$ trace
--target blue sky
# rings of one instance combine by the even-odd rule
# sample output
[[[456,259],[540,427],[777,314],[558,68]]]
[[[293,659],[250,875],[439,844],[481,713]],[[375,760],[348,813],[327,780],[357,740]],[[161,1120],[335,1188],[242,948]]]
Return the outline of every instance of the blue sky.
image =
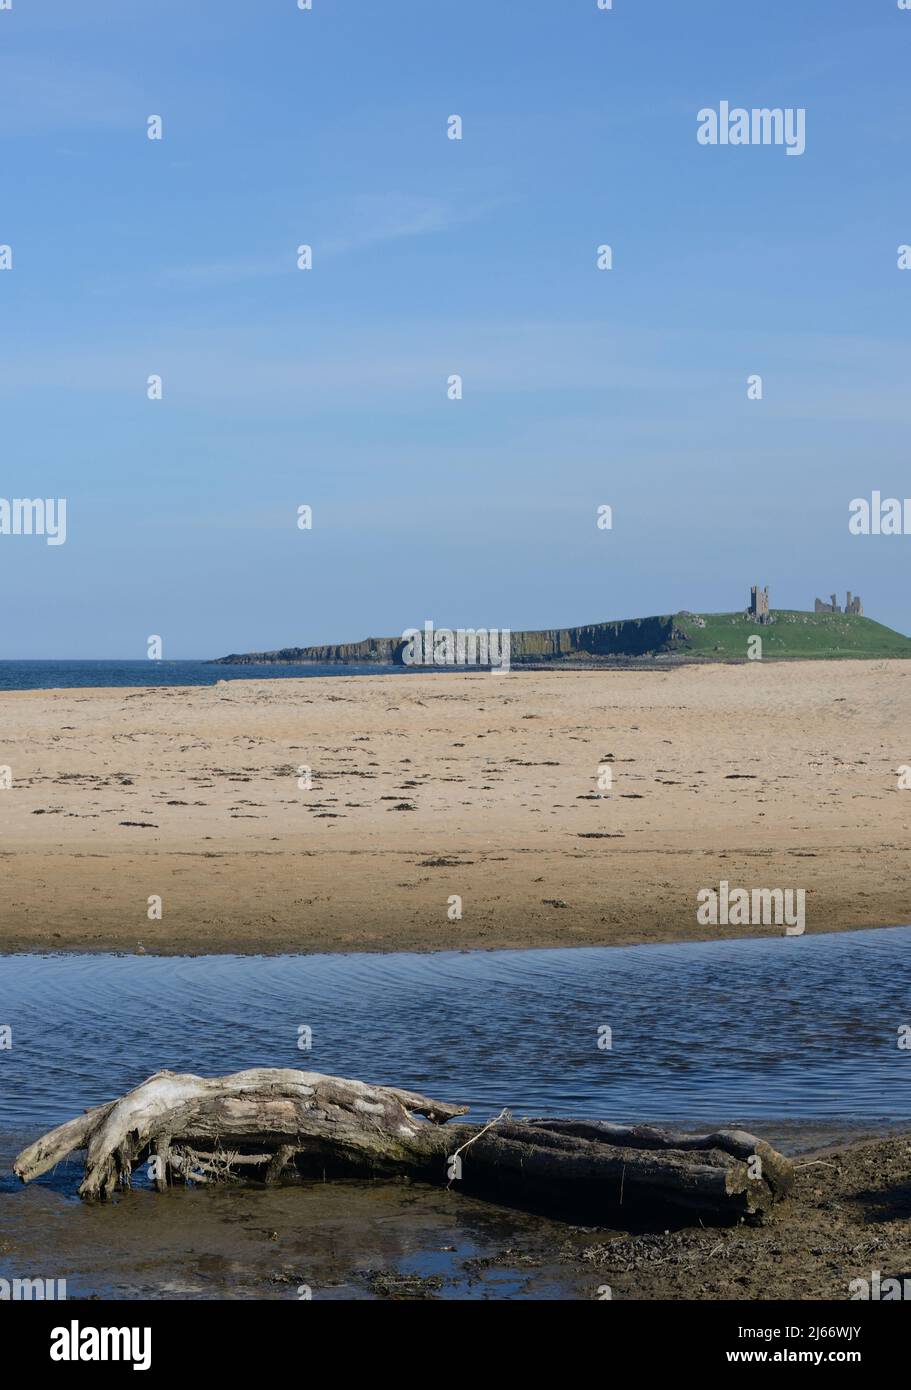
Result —
[[[907,115],[911,17],[891,0],[616,0],[608,13],[591,0],[320,0],[303,13],[292,0],[18,1],[0,16],[0,243],[13,246],[14,270],[0,273],[0,415],[3,497],[67,497],[67,544],[53,548],[38,537],[0,536],[4,616],[0,657],[142,657],[154,632],[172,658],[398,633],[416,624],[541,627],[676,610],[743,608],[751,582],[769,583],[773,606],[811,607],[814,595],[859,591],[868,614],[911,633],[910,537],[850,537],[847,503],[860,494],[909,495],[909,273],[897,270],[897,246],[911,240]],[[699,146],[695,113],[720,104],[806,108],[807,150]],[[296,246],[313,245],[314,270],[296,270]],[[595,269],[598,244],[613,246],[614,270]],[[313,531],[296,529],[298,505],[313,506]],[[149,374],[163,375],[164,399],[146,399]],[[598,531],[596,508],[613,506],[614,530]],[[750,374],[763,375],[764,400],[746,399]],[[447,399],[449,374],[463,375],[464,399]],[[163,117],[163,140],[146,139],[148,115]],[[462,142],[445,137],[451,113],[464,121]]]

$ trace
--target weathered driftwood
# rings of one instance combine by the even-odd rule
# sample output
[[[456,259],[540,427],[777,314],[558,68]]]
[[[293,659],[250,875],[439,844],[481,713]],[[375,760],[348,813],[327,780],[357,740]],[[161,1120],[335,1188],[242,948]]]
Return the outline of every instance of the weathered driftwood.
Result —
[[[174,1183],[223,1181],[255,1177],[268,1184],[284,1177],[405,1177],[444,1184],[526,1205],[546,1204],[584,1212],[589,1221],[616,1219],[618,1208],[683,1207],[720,1217],[759,1215],[791,1189],[792,1163],[764,1142],[739,1130],[693,1135],[595,1122],[546,1119],[516,1120],[505,1111],[488,1124],[450,1123],[467,1110],[400,1089],[296,1070],[252,1069],[216,1079],[161,1071],[121,1098],[91,1110],[51,1131],[18,1155],[13,1168],[24,1183],[40,1176],[76,1150],[86,1150],[80,1193],[84,1199],[105,1199],[129,1183],[133,1168],[146,1162],[159,1192]]]

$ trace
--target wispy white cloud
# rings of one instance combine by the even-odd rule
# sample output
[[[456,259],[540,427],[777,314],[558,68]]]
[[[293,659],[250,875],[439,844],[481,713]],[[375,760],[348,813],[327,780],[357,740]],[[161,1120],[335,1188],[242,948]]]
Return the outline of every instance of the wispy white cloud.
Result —
[[[317,221],[325,219],[326,224],[335,228],[322,238],[323,254],[337,255],[385,242],[448,231],[454,227],[479,220],[501,202],[476,203],[466,202],[459,204],[425,196],[394,193],[357,195],[343,207],[327,205],[317,211]]]
[[[318,201],[309,215],[302,239],[313,247],[314,261],[341,256],[382,244],[442,233],[480,220],[505,203],[502,199],[479,200],[466,198],[462,203],[423,195],[386,192],[357,195],[344,199]],[[160,277],[163,282],[203,288],[285,274],[295,270],[296,245],[268,253],[256,253],[165,268]]]

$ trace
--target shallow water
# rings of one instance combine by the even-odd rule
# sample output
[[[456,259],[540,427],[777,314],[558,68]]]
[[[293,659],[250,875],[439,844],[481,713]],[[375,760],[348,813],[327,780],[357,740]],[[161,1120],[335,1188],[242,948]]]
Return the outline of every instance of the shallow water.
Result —
[[[201,1298],[299,1300],[309,1290],[314,1299],[368,1299],[380,1297],[489,1298],[596,1297],[599,1273],[567,1269],[558,1258],[567,1230],[560,1222],[505,1209],[442,1188],[394,1183],[340,1183],[171,1190],[162,1196],[138,1188],[104,1204],[83,1204],[71,1198],[78,1171],[72,1164],[68,1195],[60,1176],[0,1196],[0,1278],[65,1280],[67,1297],[194,1299]],[[7,1169],[14,1150],[0,1142],[0,1162]]]
[[[0,958],[0,1023],[12,1024],[14,1047],[0,1054],[0,1131],[47,1127],[131,1087],[160,1067],[215,1075],[255,1065],[301,1067],[418,1089],[445,1100],[469,1103],[477,1117],[509,1105],[517,1114],[596,1116],[621,1121],[754,1124],[766,1133],[778,1122],[837,1126],[911,1121],[911,1062],[897,1044],[899,1026],[911,1022],[911,927],[828,935],[618,948],[418,954],[319,955],[288,957],[21,956]],[[611,1050],[598,1048],[599,1028],[611,1028]],[[298,1047],[302,1027],[313,1032],[309,1051]]]

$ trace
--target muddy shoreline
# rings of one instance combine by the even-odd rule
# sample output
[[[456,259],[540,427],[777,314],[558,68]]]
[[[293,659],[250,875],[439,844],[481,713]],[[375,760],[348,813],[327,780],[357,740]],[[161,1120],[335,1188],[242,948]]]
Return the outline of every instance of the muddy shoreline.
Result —
[[[38,1274],[66,1279],[68,1297],[216,1299],[370,1299],[600,1299],[607,1285],[614,1300],[848,1300],[854,1279],[908,1277],[911,1270],[911,1134],[864,1139],[799,1154],[795,1194],[763,1225],[714,1226],[631,1223],[628,1229],[583,1228],[421,1185],[355,1183],[170,1192],[163,1197],[137,1189],[108,1206],[86,1206],[73,1199],[73,1170],[26,1189],[0,1195],[0,1275],[7,1278]],[[7,1172],[10,1155],[4,1142],[2,1155]]]

